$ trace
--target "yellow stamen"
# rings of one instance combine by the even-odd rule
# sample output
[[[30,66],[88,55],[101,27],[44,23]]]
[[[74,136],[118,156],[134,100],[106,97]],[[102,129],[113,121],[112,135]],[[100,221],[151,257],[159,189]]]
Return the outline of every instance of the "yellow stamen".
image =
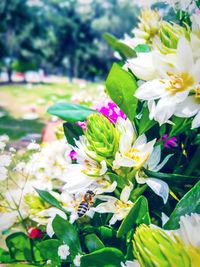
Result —
[[[167,74],[170,78],[170,86],[167,88],[166,89],[170,91],[171,91],[172,94],[177,94],[175,93],[183,92],[187,90],[193,85],[194,85],[194,78],[186,72],[183,72],[178,75],[174,74],[170,72],[167,72]]]

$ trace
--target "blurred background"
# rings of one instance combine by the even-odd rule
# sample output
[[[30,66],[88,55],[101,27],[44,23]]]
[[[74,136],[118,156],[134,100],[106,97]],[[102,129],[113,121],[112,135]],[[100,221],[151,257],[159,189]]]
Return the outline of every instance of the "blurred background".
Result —
[[[21,140],[28,140],[36,136],[41,136],[41,131],[50,119],[46,112],[48,106],[58,101],[70,101],[89,104],[103,91],[103,82],[114,60],[113,52],[102,37],[106,31],[123,40],[125,32],[131,34],[131,30],[137,25],[140,8],[134,4],[147,1],[117,0],[0,0],[0,134],[8,134],[13,142]]]

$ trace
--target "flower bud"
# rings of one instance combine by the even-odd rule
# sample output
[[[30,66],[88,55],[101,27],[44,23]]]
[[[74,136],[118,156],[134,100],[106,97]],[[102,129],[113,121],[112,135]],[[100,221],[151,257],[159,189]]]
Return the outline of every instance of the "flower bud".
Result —
[[[115,156],[116,151],[118,150],[119,142],[119,136],[120,134],[118,130],[110,122],[106,117],[100,114],[93,114],[89,116],[87,126],[86,132],[85,134],[88,141],[88,150],[93,151],[97,154],[97,161],[98,159],[98,155],[101,160],[103,159],[107,159],[107,160],[111,159],[113,160]]]
[[[134,248],[134,252],[137,259],[142,267],[152,267],[156,266],[169,267],[177,266],[186,267],[191,267],[191,261],[189,256],[186,251],[186,249],[183,242],[175,235],[171,237],[163,230],[159,228],[151,228],[145,225],[140,225],[135,231],[133,244]]]
[[[163,46],[162,48],[164,53],[172,52],[174,51],[172,50],[177,48],[177,45],[181,35],[184,35],[188,40],[189,38],[189,33],[185,28],[180,26],[181,25],[175,24],[176,23],[171,24],[165,21],[163,21],[160,28],[159,33],[159,37],[161,42]]]

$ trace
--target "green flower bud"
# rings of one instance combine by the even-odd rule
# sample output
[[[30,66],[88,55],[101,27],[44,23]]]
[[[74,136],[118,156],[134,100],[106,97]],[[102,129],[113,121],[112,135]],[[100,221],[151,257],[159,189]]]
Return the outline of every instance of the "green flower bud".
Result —
[[[163,46],[160,50],[164,53],[173,53],[173,50],[177,48],[177,45],[181,35],[184,35],[188,40],[189,38],[189,31],[183,27],[179,26],[181,25],[175,24],[176,23],[171,24],[167,22],[163,21],[160,28],[159,33],[159,37],[161,42]]]
[[[109,120],[104,116],[100,114],[93,114],[89,116],[87,125],[87,129],[85,134],[89,144],[87,148],[91,151],[95,152],[97,156],[96,160],[101,161],[105,159],[108,160],[113,160],[115,156],[116,151],[118,150],[120,133],[119,132]]]
[[[140,225],[135,231],[133,244],[134,248],[134,252],[137,259],[142,267],[179,267],[177,266],[186,267],[191,267],[191,261],[189,256],[186,251],[185,247],[181,240],[175,235],[171,238],[165,231],[159,228],[151,228],[145,225]]]

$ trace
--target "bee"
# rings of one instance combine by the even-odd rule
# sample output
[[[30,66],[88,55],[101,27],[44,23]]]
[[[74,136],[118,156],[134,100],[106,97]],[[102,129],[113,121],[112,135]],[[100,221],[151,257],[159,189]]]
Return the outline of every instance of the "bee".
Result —
[[[88,190],[83,197],[83,199],[81,203],[80,203],[78,207],[78,211],[77,213],[79,218],[83,217],[93,204],[94,203],[93,199],[94,200],[95,193],[93,191],[89,190]]]

